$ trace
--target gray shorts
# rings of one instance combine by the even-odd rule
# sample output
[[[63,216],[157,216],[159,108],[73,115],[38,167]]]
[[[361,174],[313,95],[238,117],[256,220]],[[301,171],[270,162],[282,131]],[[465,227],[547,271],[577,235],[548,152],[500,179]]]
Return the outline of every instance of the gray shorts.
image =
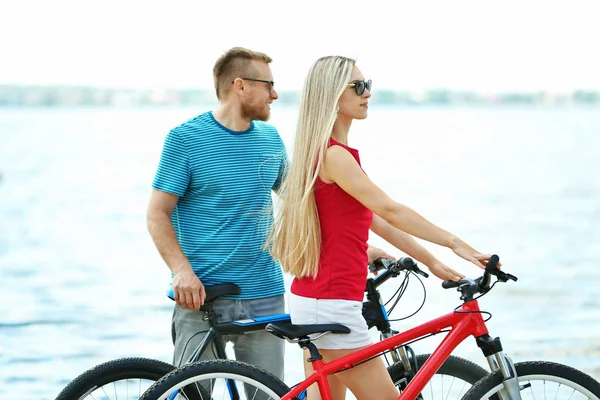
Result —
[[[284,349],[285,341],[265,331],[242,335],[226,335],[222,338],[227,342],[232,342],[236,359],[262,368],[272,373],[283,380],[284,370]],[[172,321],[172,329],[173,341],[175,346],[173,364],[179,367],[186,362],[203,339],[205,335],[197,332],[206,331],[210,328],[209,322],[202,319],[208,314],[203,311],[191,310],[175,305]],[[213,302],[213,310],[220,316],[218,322],[224,322],[285,313],[285,302],[284,295],[266,298],[249,300],[224,300],[218,299]],[[201,355],[200,360],[216,359],[210,347]]]

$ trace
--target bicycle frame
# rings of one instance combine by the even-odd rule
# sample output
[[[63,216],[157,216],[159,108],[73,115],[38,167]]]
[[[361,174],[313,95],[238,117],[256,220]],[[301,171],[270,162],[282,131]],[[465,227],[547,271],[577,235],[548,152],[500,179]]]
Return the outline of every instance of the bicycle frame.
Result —
[[[226,359],[225,344],[222,338],[223,335],[236,335],[264,331],[267,325],[274,322],[290,322],[290,318],[289,314],[281,314],[235,321],[225,322],[218,322],[218,319],[213,310],[210,304],[206,310],[210,327],[202,341],[197,347],[190,357],[186,360],[186,364],[192,362],[198,361],[200,357],[214,341],[216,355],[218,359]],[[378,289],[382,284],[394,276],[390,271],[386,270],[377,277],[368,279],[365,291],[368,300],[363,303],[363,316],[368,323],[369,329],[376,327],[383,335],[388,336],[392,335],[392,331],[387,312],[382,302]],[[167,296],[173,300],[173,295],[170,291]],[[400,361],[397,358],[393,353],[394,362]]]
[[[211,305],[207,311],[209,315],[210,327],[203,339],[188,359],[185,364],[200,360],[200,356],[214,343],[216,359],[227,359],[225,343],[222,337],[224,335],[253,333],[263,331],[268,324],[274,322],[290,322],[290,318],[289,314],[280,314],[276,315],[229,322],[217,322],[217,318],[213,313]],[[375,313],[370,317],[378,322],[371,322],[380,332],[384,333],[388,332],[390,328],[388,315],[385,309],[380,303],[379,293],[371,278],[367,291],[372,297],[362,305],[365,307],[371,306]],[[228,389],[233,398],[239,398],[238,390],[234,382],[228,382]],[[304,399],[306,394],[303,390],[303,392],[295,396],[300,399]],[[176,391],[170,398],[174,399],[180,391]]]
[[[203,353],[214,343],[216,359],[227,359],[223,335],[237,335],[263,331],[269,323],[278,322],[290,322],[290,314],[283,314],[226,322],[219,322],[210,304],[206,310],[210,327],[203,339],[184,364],[198,361]],[[363,316],[366,320],[370,328],[375,327],[385,336],[393,335],[387,312],[381,301],[378,287],[393,276],[389,271],[385,272],[376,278],[369,278],[365,291],[368,300],[363,303]],[[238,390],[234,382],[228,382],[228,389],[233,398],[239,398]],[[303,400],[307,394],[303,391],[295,396]],[[391,353],[395,362],[400,360],[399,354]],[[179,391],[172,394],[172,398],[176,397]]]
[[[238,335],[263,331],[268,324],[274,322],[289,322],[290,318],[289,314],[279,314],[265,317],[258,317],[246,320],[227,322],[216,322],[216,318],[212,316],[209,317],[211,327],[206,334],[201,342],[186,362],[187,363],[198,361],[200,356],[207,350],[210,344],[214,342],[215,346],[216,355],[218,359],[226,359],[225,344],[221,335]],[[210,309],[209,313],[213,312]]]
[[[398,399],[415,399],[457,346],[470,336],[477,338],[488,334],[488,330],[482,317],[476,299],[463,304],[458,310],[435,319],[371,345],[356,352],[328,363],[324,363],[321,359],[317,359],[312,362],[314,373],[298,384],[281,399],[290,400],[296,397],[317,381],[322,400],[333,400],[327,378],[331,374],[355,366],[359,363],[385,351],[392,350],[410,341],[438,333],[447,328],[452,328],[429,358],[417,372]]]

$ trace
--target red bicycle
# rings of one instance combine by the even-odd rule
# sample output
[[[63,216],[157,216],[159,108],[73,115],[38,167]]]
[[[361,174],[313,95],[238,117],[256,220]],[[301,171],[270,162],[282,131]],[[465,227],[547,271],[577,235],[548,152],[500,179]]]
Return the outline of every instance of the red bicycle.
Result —
[[[225,360],[203,362],[187,365],[165,376],[146,391],[141,399],[148,400],[170,399],[175,397],[186,398],[180,389],[192,385],[201,385],[211,393],[211,399],[219,398],[219,392],[226,398],[279,399],[285,400],[303,397],[306,389],[316,382],[322,399],[328,400],[332,399],[327,378],[328,376],[347,369],[385,353],[395,351],[407,343],[444,332],[448,332],[439,345],[399,394],[399,400],[423,398],[426,394],[422,390],[458,345],[470,336],[474,337],[478,346],[482,351],[492,372],[474,384],[462,398],[467,400],[492,398],[497,399],[550,398],[557,399],[600,399],[600,384],[585,373],[565,365],[548,362],[534,361],[515,363],[504,353],[500,339],[490,337],[477,299],[491,290],[497,282],[517,281],[516,277],[497,268],[499,257],[493,255],[482,276],[473,280],[464,278],[458,282],[444,281],[442,285],[445,289],[456,288],[459,292],[463,304],[452,312],[359,350],[351,354],[325,364],[310,335],[331,333],[342,334],[350,332],[346,326],[335,324],[313,325],[294,325],[287,323],[272,323],[267,326],[267,330],[279,337],[298,344],[309,351],[314,373],[291,388],[272,375],[256,367],[235,361]],[[232,396],[231,389],[237,382],[243,383],[245,391],[235,391],[238,397]],[[449,387],[443,398],[448,399],[453,393]],[[387,271],[393,271],[396,265],[392,262]],[[490,286],[492,275],[498,279]]]

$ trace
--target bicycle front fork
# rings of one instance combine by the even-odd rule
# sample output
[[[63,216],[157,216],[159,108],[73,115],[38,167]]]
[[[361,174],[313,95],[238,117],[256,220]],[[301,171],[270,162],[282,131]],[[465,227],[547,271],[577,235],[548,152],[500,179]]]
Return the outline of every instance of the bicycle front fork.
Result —
[[[403,366],[405,371],[411,371],[413,368],[410,361],[406,350],[409,346],[401,346],[397,347],[390,351],[391,356],[394,364],[401,362]],[[381,335],[382,340],[386,339],[398,333],[397,331],[387,330],[389,331],[382,332]]]
[[[488,362],[490,369],[492,373],[499,370],[503,377],[503,383],[504,389],[497,393],[501,400],[521,400],[520,392],[523,388],[519,384],[518,378],[514,364],[511,358],[504,354],[500,338],[496,338],[492,339],[489,335],[484,335],[476,338],[477,344],[481,349]]]

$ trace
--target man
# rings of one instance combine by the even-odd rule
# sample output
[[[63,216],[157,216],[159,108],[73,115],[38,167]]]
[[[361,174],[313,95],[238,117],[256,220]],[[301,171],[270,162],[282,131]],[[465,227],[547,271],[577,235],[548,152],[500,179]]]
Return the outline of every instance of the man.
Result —
[[[147,214],[148,229],[159,252],[172,272],[172,284],[176,303],[172,323],[174,346],[174,366],[184,364],[205,335],[198,333],[208,329],[204,312],[198,311],[205,298],[204,286],[233,281],[241,288],[241,294],[217,300],[214,306],[223,321],[242,319],[284,313],[284,286],[281,268],[264,248],[268,227],[273,220],[271,192],[278,190],[288,160],[282,140],[274,127],[265,123],[270,118],[270,104],[278,98],[269,64],[272,59],[265,54],[242,48],[232,48],[218,59],[213,70],[214,82],[219,105],[214,111],[202,114],[171,130],[167,135],[155,179]],[[266,332],[225,338],[233,342],[236,359],[264,368],[283,379],[283,362],[284,342]],[[213,355],[205,354],[203,360]]]

